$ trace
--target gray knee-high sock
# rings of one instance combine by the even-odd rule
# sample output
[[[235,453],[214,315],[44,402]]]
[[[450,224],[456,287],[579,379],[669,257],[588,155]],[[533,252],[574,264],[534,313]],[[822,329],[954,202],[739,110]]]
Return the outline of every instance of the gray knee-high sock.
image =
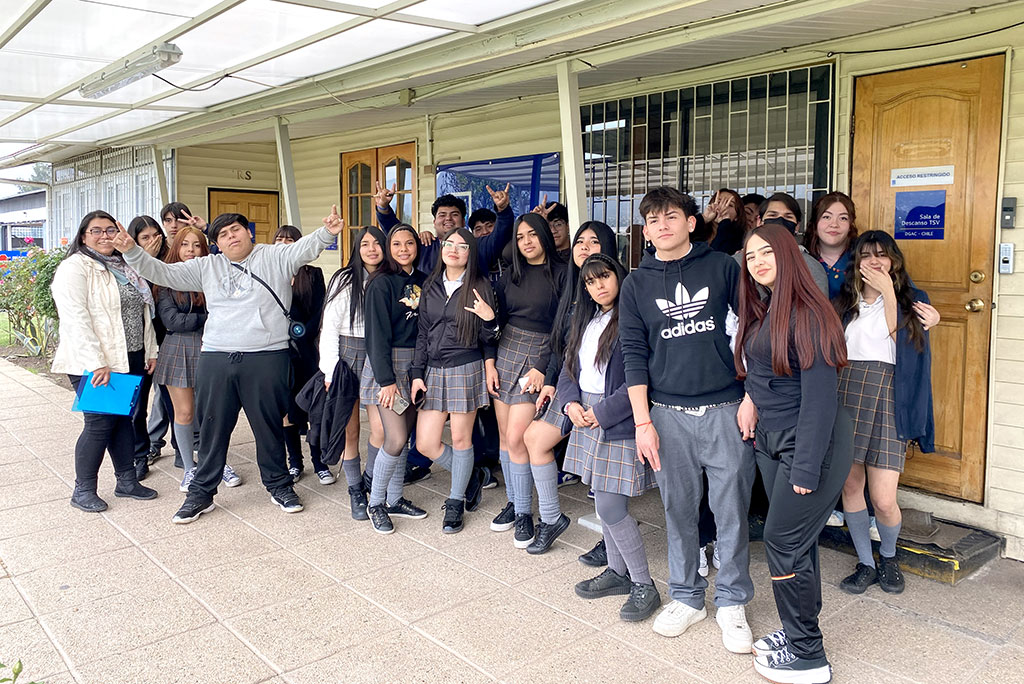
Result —
[[[902,525],[902,521],[893,526],[889,526],[878,522],[876,517],[876,523],[880,538],[880,555],[890,559],[896,555],[896,544]]]
[[[845,521],[849,529],[851,538],[858,556],[859,562],[870,567],[875,567],[869,530],[869,518],[867,508],[856,512],[845,511]]]
[[[608,568],[620,575],[627,575],[627,568],[624,559],[617,547],[607,524],[602,522],[602,528],[607,556],[608,564]]]
[[[195,451],[193,424],[181,425],[175,422],[173,425],[173,432],[181,454],[184,467],[186,472],[195,465],[194,458],[194,449]]]
[[[431,463],[451,472],[452,471],[453,455],[453,450],[450,445],[444,444],[442,454],[437,458]]]
[[[628,516],[617,523],[607,526],[607,530],[614,540],[618,552],[624,560],[632,581],[641,584],[652,584],[645,546],[636,521],[633,517]]]
[[[558,474],[557,464],[553,461],[542,465],[531,465],[532,476],[537,490],[540,516],[542,522],[550,525],[556,523],[561,515],[558,494],[557,480]]]
[[[368,441],[367,446],[367,455],[364,470],[372,475],[373,475],[376,460],[380,447],[372,445]]]
[[[358,456],[355,458],[342,461],[342,469],[349,487],[359,486],[362,484],[361,465]]]
[[[510,462],[511,479],[513,483],[513,501],[516,515],[532,515],[532,492],[533,486],[531,469],[528,463],[521,463]]]
[[[471,446],[469,449],[453,451],[450,499],[465,500],[466,490],[472,475],[474,464],[474,451]]]
[[[397,458],[397,462],[396,467],[386,485],[387,495],[387,503],[391,505],[395,504],[403,495],[406,465],[408,454],[408,446],[406,446]]]
[[[372,485],[368,503],[372,506],[384,504],[392,477],[397,470],[400,457],[388,453],[381,447],[378,451],[376,461],[373,470]]]
[[[505,450],[499,450],[499,458],[506,490],[506,494],[508,502],[513,502],[514,498],[514,492],[511,473],[511,463],[509,453]]]

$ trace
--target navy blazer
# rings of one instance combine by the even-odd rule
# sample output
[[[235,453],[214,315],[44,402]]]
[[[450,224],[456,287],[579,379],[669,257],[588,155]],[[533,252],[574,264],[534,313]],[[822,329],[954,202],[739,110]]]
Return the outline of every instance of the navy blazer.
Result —
[[[616,340],[605,374],[604,398],[592,408],[600,426],[604,431],[605,438],[609,440],[635,439],[635,430],[631,405],[628,395],[623,357],[620,342]],[[556,392],[560,412],[564,414],[566,405],[572,402],[582,403],[582,395],[578,381],[572,378],[563,364],[559,377]]]
[[[900,328],[897,334],[896,347],[896,362],[894,374],[894,387],[895,421],[897,433],[901,440],[916,441],[922,452],[929,453],[934,452],[934,431],[933,402],[931,380],[931,359],[929,333],[925,332],[924,350],[918,351],[911,340],[907,328]],[[914,300],[930,304],[929,296],[922,290],[913,287]]]

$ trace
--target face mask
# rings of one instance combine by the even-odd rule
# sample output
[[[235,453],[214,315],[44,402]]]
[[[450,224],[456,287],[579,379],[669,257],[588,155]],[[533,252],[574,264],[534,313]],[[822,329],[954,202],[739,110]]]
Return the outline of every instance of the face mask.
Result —
[[[763,221],[764,224],[777,224],[783,226],[786,230],[792,234],[796,233],[797,224],[789,220],[782,217],[774,217]]]

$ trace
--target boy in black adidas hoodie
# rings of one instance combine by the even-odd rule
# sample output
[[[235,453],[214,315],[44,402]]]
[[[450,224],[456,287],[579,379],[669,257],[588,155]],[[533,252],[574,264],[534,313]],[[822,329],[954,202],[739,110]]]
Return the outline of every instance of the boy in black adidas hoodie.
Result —
[[[688,627],[706,617],[704,593],[708,582],[699,575],[698,509],[702,493],[702,471],[708,475],[710,505],[717,521],[721,564],[716,581],[715,604],[725,647],[735,653],[750,653],[752,638],[743,607],[753,598],[753,585],[749,575],[748,525],[747,514],[755,470],[754,451],[739,433],[738,416],[750,420],[750,406],[740,407],[745,392],[737,378],[725,319],[738,309],[739,265],[727,255],[712,251],[705,243],[689,241],[699,212],[693,199],[676,189],[662,186],[647,193],[640,205],[646,239],[653,244],[638,267],[624,281],[620,298],[620,332],[627,383],[635,422],[638,457],[654,467],[665,510],[668,539],[671,600],[652,625],[655,632],[668,637],[681,635]]]

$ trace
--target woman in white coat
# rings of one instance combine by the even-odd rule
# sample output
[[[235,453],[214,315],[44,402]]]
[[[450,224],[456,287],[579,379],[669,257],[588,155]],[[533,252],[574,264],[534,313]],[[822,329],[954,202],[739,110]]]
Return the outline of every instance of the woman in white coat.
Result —
[[[76,389],[85,373],[91,373],[92,386],[107,385],[112,372],[140,375],[153,372],[156,363],[157,345],[152,320],[154,306],[150,287],[123,259],[113,246],[118,230],[115,219],[105,211],[92,211],[84,217],[66,258],[57,269],[51,289],[59,314],[59,344],[54,357],[52,372],[66,373]],[[139,484],[134,466],[134,429],[131,417],[85,412],[83,429],[75,448],[76,485],[71,500],[71,506],[87,512],[101,512],[108,506],[97,494],[98,471],[105,451],[110,452],[117,481],[114,496],[141,499],[154,499],[158,492]]]

